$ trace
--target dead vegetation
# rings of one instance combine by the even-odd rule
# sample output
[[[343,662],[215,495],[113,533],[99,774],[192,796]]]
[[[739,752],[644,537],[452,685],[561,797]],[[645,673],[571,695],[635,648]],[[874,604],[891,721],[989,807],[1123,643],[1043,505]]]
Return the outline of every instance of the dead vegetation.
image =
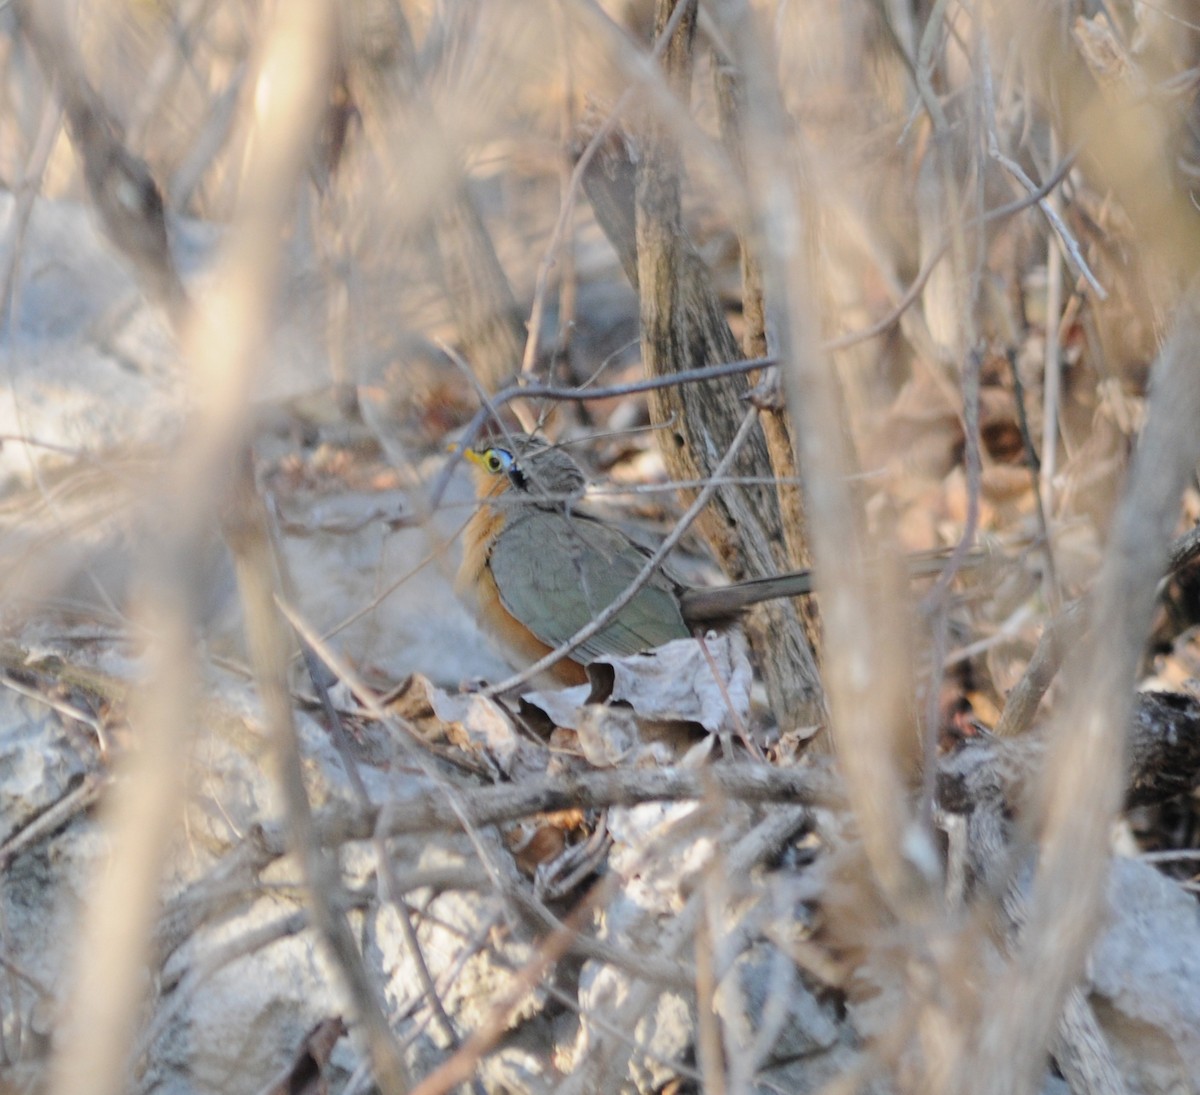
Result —
[[[0,732],[0,1091],[1071,1092],[1082,1095],[1200,1090],[1200,920],[1195,907],[1197,841],[1200,336],[1200,23],[1187,3],[712,2],[188,0],[173,4],[16,1],[0,11],[6,385],[0,407],[4,621]],[[472,507],[447,443],[518,425],[575,445],[596,475],[588,502],[653,543],[695,519],[672,563],[695,584],[814,567],[818,597],[755,608],[737,633],[594,663],[582,691],[551,693],[504,672],[451,594],[456,538]],[[941,574],[909,583],[904,556],[942,549]]]

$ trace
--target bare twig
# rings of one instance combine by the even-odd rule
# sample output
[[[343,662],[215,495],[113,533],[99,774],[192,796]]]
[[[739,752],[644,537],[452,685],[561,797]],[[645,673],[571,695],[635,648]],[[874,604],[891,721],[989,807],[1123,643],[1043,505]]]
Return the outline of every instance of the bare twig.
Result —
[[[388,1091],[402,1091],[407,1085],[407,1071],[387,1021],[380,990],[366,969],[341,903],[334,899],[341,887],[336,860],[318,839],[308,798],[287,679],[292,639],[275,605],[275,590],[281,582],[265,509],[255,490],[252,472],[247,462],[226,521],[226,535],[235,556],[250,651],[268,731],[274,750],[283,794],[289,842],[304,870],[308,902],[316,926],[342,974],[367,1034],[372,1058],[381,1085]],[[360,777],[352,761],[343,756],[349,778],[365,799]]]
[[[785,385],[800,450],[799,464],[808,485],[810,532],[815,561],[825,589],[826,684],[830,698],[831,727],[871,865],[889,899],[901,907],[924,891],[923,875],[933,855],[924,855],[919,831],[914,833],[899,751],[907,744],[900,728],[900,712],[907,706],[903,628],[893,600],[868,597],[864,562],[868,554],[862,514],[847,482],[855,464],[848,438],[840,427],[843,415],[837,383],[820,350],[810,288],[814,278],[806,233],[812,229],[796,218],[807,207],[795,150],[780,151],[777,135],[789,125],[772,75],[778,68],[749,4],[731,0],[718,6],[722,31],[747,84],[746,140],[752,204],[768,293],[777,294],[784,323],[780,333]]]
[[[995,101],[990,60],[985,58],[985,63],[979,67],[987,135],[988,155],[1002,167],[1031,195],[1037,194],[1039,188],[1016,161],[1002,152],[995,122]],[[1087,281],[1100,301],[1108,300],[1108,294],[1088,264],[1077,241],[1063,221],[1052,192],[1037,199],[1037,204],[1056,235],[1079,276]],[[1047,302],[1048,327],[1056,321],[1060,309]],[[1057,144],[1052,135],[1052,146]]]
[[[299,0],[278,11],[265,36],[259,71],[258,121],[264,132],[249,163],[239,209],[210,306],[220,317],[190,326],[186,335],[196,408],[176,458],[163,478],[160,513],[172,515],[170,525],[148,550],[146,624],[155,638],[148,655],[149,684],[132,708],[131,720],[138,728],[139,750],[128,759],[131,771],[110,817],[115,852],[95,880],[80,934],[80,977],[73,1015],[58,1044],[52,1090],[114,1095],[128,1089],[125,1072],[141,995],[158,883],[185,799],[186,763],[198,710],[191,608],[196,594],[195,547],[212,528],[248,413],[248,391],[265,333],[279,267],[281,234],[315,113],[311,98],[320,89],[327,6],[322,0]],[[82,75],[65,63],[58,71],[64,103],[84,152],[89,186],[104,188],[118,229],[122,212],[133,217],[141,257],[162,277],[175,276],[162,238],[161,202],[157,218],[139,219],[150,191],[136,188],[149,178],[119,146],[99,104],[86,98]],[[133,194],[123,191],[122,179],[135,182]]]
[[[644,89],[643,83],[635,81],[626,88],[581,150],[562,194],[559,215],[552,230],[536,275],[535,288],[526,344],[522,360],[522,376],[532,375],[549,272],[552,268],[571,220],[583,178],[598,150],[614,131],[624,112]],[[654,44],[646,63],[641,68],[643,82],[661,82],[661,76],[653,62],[661,58],[677,28],[687,13],[688,4],[680,3]]]
[[[1178,309],[1174,329],[1159,357],[1147,426],[1134,457],[1127,490],[1117,514],[1111,549],[1102,568],[1095,596],[1094,618],[1120,624],[1094,629],[1087,654],[1075,666],[1075,683],[1052,740],[1041,808],[1042,837],[1038,871],[1030,894],[1028,923],[1013,962],[998,987],[1006,1006],[990,1010],[989,1025],[981,1031],[980,1075],[989,1078],[988,1091],[1010,1090],[1014,1076],[1025,1091],[1038,1071],[1048,1035],[1079,972],[1095,930],[1107,871],[1109,823],[1121,804],[1122,766],[1136,669],[1184,483],[1200,454],[1194,423],[1200,416],[1200,387],[1195,384],[1191,366],[1200,345],[1200,306],[1194,286]]]
[[[676,768],[594,771],[543,777],[518,784],[458,789],[456,806],[440,795],[421,794],[356,813],[339,809],[316,819],[322,842],[369,838],[377,829],[386,836],[460,830],[501,823],[533,814],[573,808],[590,809],[657,801],[689,801],[715,792],[728,799],[749,802],[790,802],[807,806],[844,807],[845,799],[841,781],[827,761],[793,769],[746,763],[723,764],[704,770]],[[287,850],[286,835],[277,824],[266,824],[260,837],[267,855],[280,855]]]
[[[46,74],[55,81],[71,136],[82,161],[84,181],[108,239],[132,266],[148,295],[166,309],[172,321],[179,325],[186,316],[188,301],[168,244],[162,195],[145,162],[125,146],[123,127],[88,79],[75,43],[64,31],[72,23],[61,4],[30,3],[25,0],[15,5],[21,26]]]

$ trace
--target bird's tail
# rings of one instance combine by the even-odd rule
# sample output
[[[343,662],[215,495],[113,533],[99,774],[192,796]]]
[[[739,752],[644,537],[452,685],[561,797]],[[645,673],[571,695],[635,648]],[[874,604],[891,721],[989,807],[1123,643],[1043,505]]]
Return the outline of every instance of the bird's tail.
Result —
[[[683,617],[690,624],[717,623],[734,617],[752,605],[778,598],[803,596],[813,592],[813,572],[805,569],[775,576],[748,580],[720,587],[686,590],[680,598]],[[933,576],[941,572],[950,558],[951,552],[941,550],[910,555],[905,561],[910,578]],[[964,557],[962,565],[967,567],[976,566],[987,553],[973,550]]]

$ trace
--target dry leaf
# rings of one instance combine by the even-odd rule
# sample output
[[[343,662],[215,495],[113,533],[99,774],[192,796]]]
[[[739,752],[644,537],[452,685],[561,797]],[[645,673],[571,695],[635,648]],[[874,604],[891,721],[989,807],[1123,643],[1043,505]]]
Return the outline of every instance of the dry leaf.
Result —
[[[545,772],[548,753],[519,733],[503,708],[489,698],[477,693],[450,693],[435,686],[425,677],[415,673],[393,705],[407,718],[417,723],[422,732],[433,741],[439,736],[460,748],[481,756],[508,777]],[[437,725],[429,726],[430,714],[437,720]]]
[[[631,709],[600,704],[589,704],[580,709],[576,728],[579,744],[586,759],[594,766],[600,768],[614,767],[629,757],[640,744],[640,738],[636,715]]]
[[[629,703],[638,716],[652,720],[697,722],[712,733],[730,728],[739,720],[744,724],[749,719],[752,672],[743,641],[735,631],[706,638],[704,642],[712,661],[696,639],[677,640],[647,653],[603,660],[615,670],[611,700]],[[714,666],[721,679],[714,676]]]

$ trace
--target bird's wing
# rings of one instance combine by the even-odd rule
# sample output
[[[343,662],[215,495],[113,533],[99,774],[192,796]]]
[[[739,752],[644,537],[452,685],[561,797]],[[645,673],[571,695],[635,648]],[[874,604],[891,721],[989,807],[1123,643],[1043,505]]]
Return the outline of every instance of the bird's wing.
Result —
[[[585,626],[627,589],[646,562],[646,554],[619,532],[594,520],[530,506],[513,513],[494,545],[488,560],[504,607],[544,643],[556,647]],[[682,618],[676,593],[670,581],[657,572],[612,622],[576,650],[575,657],[583,664],[607,655],[633,654],[691,634]]]

